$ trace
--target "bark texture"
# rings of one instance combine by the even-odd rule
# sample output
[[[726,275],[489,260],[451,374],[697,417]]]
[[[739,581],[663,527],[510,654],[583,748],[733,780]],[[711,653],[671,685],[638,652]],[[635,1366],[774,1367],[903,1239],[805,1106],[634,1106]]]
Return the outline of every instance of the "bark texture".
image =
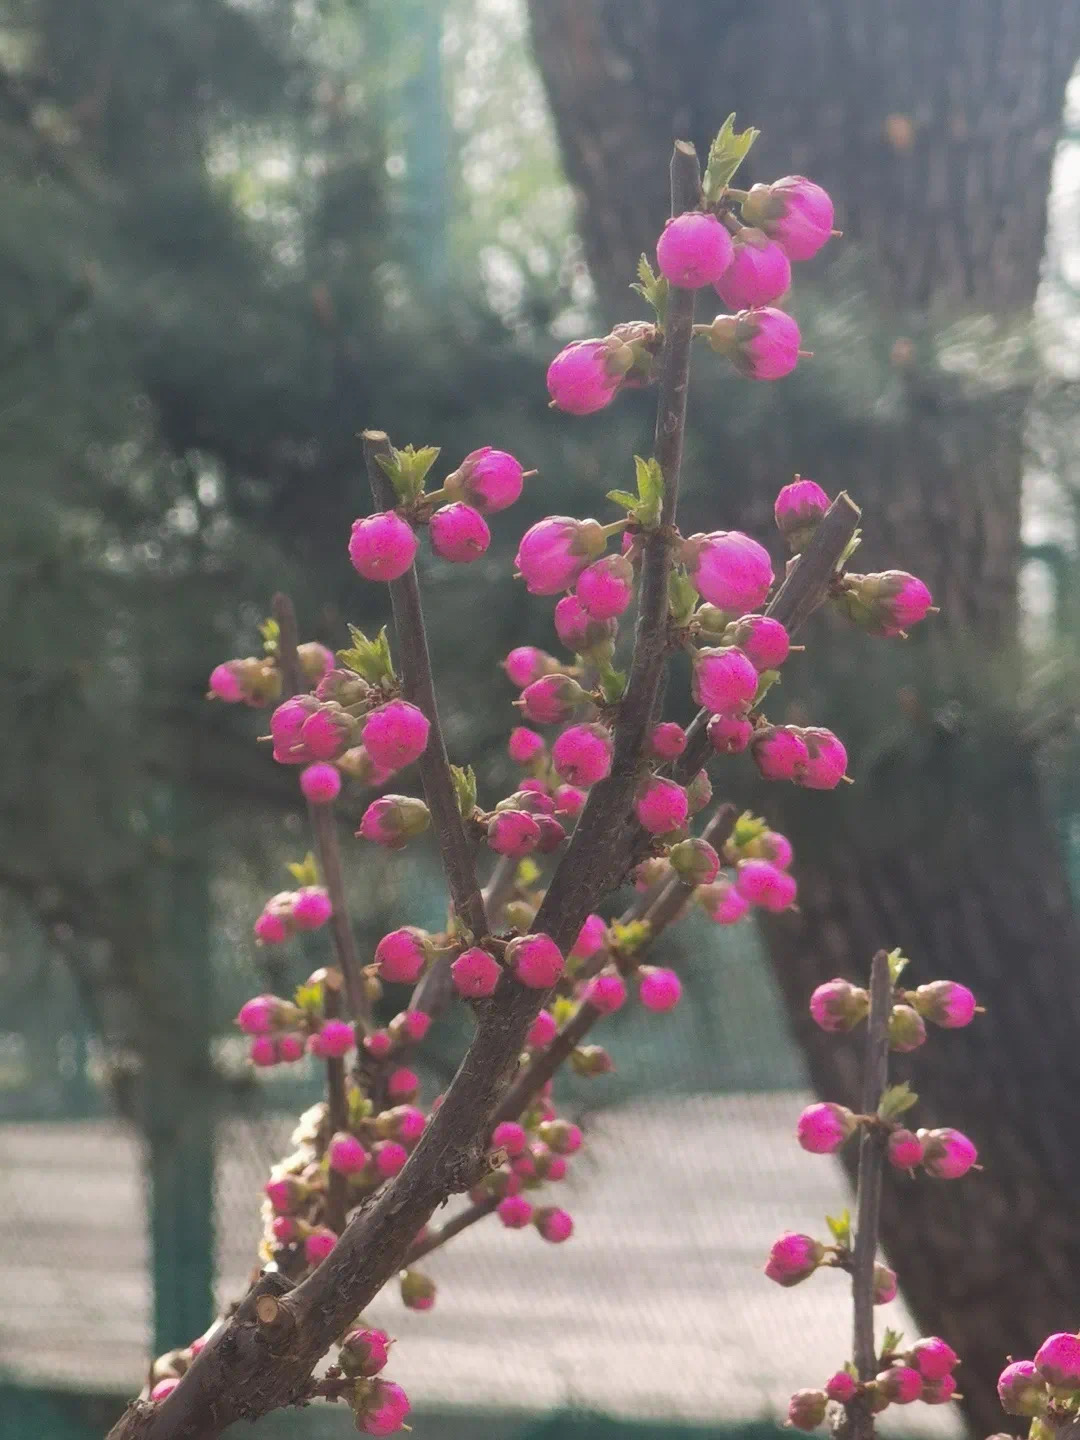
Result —
[[[739,524],[767,539],[774,491],[796,469],[849,492],[864,510],[867,539],[857,568],[908,567],[928,579],[943,615],[906,648],[855,638],[829,644],[829,669],[801,682],[796,665],[770,715],[808,713],[850,738],[857,786],[824,798],[773,787],[753,801],[797,838],[801,914],[776,920],[768,933],[777,975],[816,1085],[825,1097],[858,1106],[859,1049],[816,1031],[805,1010],[811,988],[838,973],[866,982],[873,952],[898,945],[913,957],[912,984],[944,976],[972,985],[989,1012],[967,1031],[933,1035],[907,1066],[921,1099],[918,1124],[954,1124],[977,1140],[985,1170],[957,1184],[891,1178],[884,1197],[883,1238],[924,1333],[941,1333],[965,1359],[960,1379],[969,1418],[980,1433],[1017,1427],[999,1410],[993,1384],[1007,1354],[1029,1357],[1047,1332],[1080,1323],[1080,1247],[1072,1198],[1080,1184],[1077,935],[1058,843],[1016,700],[1015,632],[1025,383],[953,380],[898,366],[885,408],[822,400],[820,414],[796,416],[795,387],[775,386],[766,424],[751,436],[725,435],[724,483],[710,477],[709,526]],[[885,355],[899,336],[916,337],[966,311],[1021,317],[1033,303],[1044,243],[1047,189],[1066,82],[1080,53],[1080,7],[1072,0],[801,0],[742,4],[713,0],[530,0],[533,34],[570,177],[580,194],[581,226],[605,317],[626,318],[625,284],[641,251],[651,251],[664,207],[660,162],[674,134],[705,144],[729,112],[764,131],[739,184],[805,172],[833,193],[847,254],[862,253]],[[801,290],[830,263],[829,251],[795,276]],[[812,626],[807,674],[823,651]]]

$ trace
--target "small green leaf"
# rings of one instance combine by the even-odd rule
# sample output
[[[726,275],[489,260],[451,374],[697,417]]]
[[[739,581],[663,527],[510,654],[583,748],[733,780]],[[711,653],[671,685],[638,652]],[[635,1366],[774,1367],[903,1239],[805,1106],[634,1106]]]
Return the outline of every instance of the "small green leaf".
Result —
[[[309,851],[302,862],[288,862],[286,867],[299,886],[313,886],[319,884],[319,873],[317,864],[314,854]]]
[[[450,765],[458,807],[462,818],[467,819],[473,814],[477,804],[477,782],[475,773],[472,767],[461,767]]]
[[[347,1093],[349,1129],[354,1128],[370,1117],[374,1108],[371,1100],[356,1086],[351,1086]]]
[[[361,630],[350,624],[349,630],[353,648],[337,651],[337,658],[341,664],[374,685],[386,685],[394,682],[396,678],[393,667],[387,630],[383,626],[375,640],[370,640]]]
[[[760,673],[757,689],[752,704],[752,708],[758,707],[771,688],[782,680],[779,670],[766,670]]]
[[[918,1095],[911,1090],[907,1082],[888,1087],[883,1093],[877,1112],[880,1119],[887,1122],[897,1119],[913,1107],[918,1102]]]
[[[519,862],[516,873],[516,883],[523,888],[527,888],[535,884],[541,874],[540,868],[531,857],[527,856]]]
[[[899,1351],[904,1338],[902,1332],[886,1328],[883,1336],[881,1357],[882,1359]],[[857,1379],[857,1368],[849,1361],[849,1373],[853,1373]]]
[[[615,489],[607,492],[606,498],[616,504],[629,511],[633,512],[638,504],[638,497],[627,491],[619,489]]]
[[[669,614],[674,624],[680,626],[688,625],[693,616],[698,598],[697,593],[684,567],[674,567],[670,573],[668,582]]]
[[[561,1028],[572,1016],[577,1010],[577,1003],[571,998],[564,996],[558,996],[550,1006],[550,1012],[557,1025]]]
[[[895,986],[899,978],[910,962],[903,955],[898,947],[887,955],[890,977]]]
[[[755,816],[752,812],[746,811],[741,814],[736,821],[732,834],[731,841],[734,848],[739,849],[745,848],[757,840],[769,830],[768,822],[760,817]]]
[[[838,1217],[826,1216],[826,1223],[837,1244],[844,1247],[849,1247],[851,1242],[851,1218],[849,1210],[845,1209]]]
[[[667,278],[655,275],[645,254],[641,254],[637,270],[638,282],[630,285],[631,290],[641,295],[655,312],[658,325],[663,326],[665,320],[669,289]]]
[[[665,488],[663,476],[659,463],[653,458],[647,460],[635,455],[635,467],[638,492],[638,500],[633,511],[636,520],[643,529],[655,529],[660,523]]]
[[[652,927],[648,921],[641,920],[622,924],[614,921],[610,927],[611,947],[626,955],[632,954],[646,944],[651,937]]]
[[[395,493],[402,504],[412,504],[423,491],[426,475],[441,451],[436,447],[422,447],[418,450],[409,445],[400,450],[392,446],[389,455],[377,455],[376,459],[393,484]]]
[[[269,655],[277,655],[280,636],[280,627],[276,619],[269,617],[259,626],[259,632],[263,641],[264,652]]]
[[[627,680],[627,672],[615,669],[609,661],[605,661],[600,667],[598,675],[598,684],[605,700],[609,704],[615,704],[621,699],[625,691]]]
[[[294,996],[294,1001],[298,1008],[306,1014],[313,1015],[321,1014],[323,1003],[323,986],[319,983],[310,984],[306,983],[297,987]]]
[[[735,116],[733,112],[725,121],[710,148],[702,185],[705,200],[711,205],[716,203],[724,190],[730,183],[760,132],[752,127],[737,133],[734,126]]]

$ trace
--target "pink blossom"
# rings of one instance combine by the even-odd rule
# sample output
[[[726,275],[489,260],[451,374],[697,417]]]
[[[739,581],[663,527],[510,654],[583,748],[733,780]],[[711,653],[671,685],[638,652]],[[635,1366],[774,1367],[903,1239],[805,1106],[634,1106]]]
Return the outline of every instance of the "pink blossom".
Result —
[[[613,753],[613,744],[610,731],[598,723],[587,723],[570,726],[559,735],[552,748],[552,764],[560,778],[574,785],[590,786],[605,778],[610,772]]]
[[[550,854],[557,850],[566,838],[566,831],[561,823],[550,816],[542,814],[536,817],[536,822],[540,829],[540,841],[537,847],[537,854]]]
[[[778,913],[788,909],[795,901],[797,888],[795,880],[786,872],[779,869],[767,861],[750,859],[740,862],[737,871],[736,886],[750,904]]]
[[[641,965],[639,969],[639,998],[643,1006],[648,1010],[660,1013],[668,1012],[676,1006],[681,998],[682,988],[678,975],[669,969]]]
[[[400,1028],[410,1043],[419,1043],[424,1039],[431,1025],[431,1016],[422,1010],[416,1009],[409,1009],[400,1013],[391,1023],[391,1027],[396,1031]]]
[[[997,1389],[1000,1403],[1007,1414],[1032,1417],[1044,1413],[1048,1402],[1047,1384],[1032,1361],[1023,1360],[1007,1365],[1000,1375],[997,1384]]]
[[[567,784],[562,784],[557,787],[554,794],[556,813],[567,820],[575,819],[581,812],[586,802],[587,796],[584,791],[575,786]]]
[[[307,1236],[304,1243],[305,1257],[310,1265],[317,1265],[330,1254],[337,1242],[337,1237],[333,1231],[326,1227],[319,1226],[312,1230]]]
[[[879,1263],[874,1265],[873,1276],[873,1304],[880,1305],[890,1303],[895,1297],[897,1293],[897,1278],[895,1272],[883,1264]]]
[[[612,368],[612,350],[606,339],[591,339],[571,343],[552,360],[547,372],[547,387],[555,407],[571,414],[582,415],[596,412],[611,403],[621,384],[623,372]]]
[[[390,850],[401,850],[412,839],[426,831],[430,824],[430,812],[423,801],[411,796],[388,794],[373,800],[363,814],[357,835]]]
[[[528,1143],[528,1138],[525,1130],[519,1123],[512,1121],[499,1122],[491,1133],[491,1148],[497,1150],[504,1150],[509,1158],[514,1158],[524,1152]]]
[[[335,759],[351,746],[356,730],[356,724],[352,717],[335,702],[327,702],[306,717],[300,732],[300,742],[305,758],[323,761]]]
[[[338,1363],[345,1374],[357,1377],[371,1378],[380,1372],[388,1363],[390,1342],[387,1334],[382,1330],[367,1328],[355,1328],[345,1335],[339,1351]]]
[[[894,1168],[902,1170],[912,1170],[921,1163],[924,1153],[922,1141],[912,1132],[904,1128],[898,1128],[889,1134],[887,1144],[887,1159]]]
[[[377,765],[396,770],[403,768],[420,757],[426,748],[430,729],[429,720],[418,707],[404,700],[394,700],[371,712],[365,720],[363,731],[363,745]]]
[[[603,555],[584,569],[578,577],[575,588],[576,595],[592,619],[603,621],[615,618],[625,611],[633,598],[634,574],[630,561],[620,554]]]
[[[508,1195],[501,1200],[496,1207],[496,1212],[500,1220],[505,1227],[513,1229],[519,1229],[528,1226],[532,1220],[533,1214],[533,1206],[522,1194]]]
[[[606,542],[602,528],[594,519],[579,520],[572,517],[549,516],[533,525],[522,537],[515,560],[517,569],[525,580],[528,593],[540,595],[556,594],[571,587],[588,564],[603,552]]]
[[[418,1141],[426,1125],[426,1119],[422,1110],[415,1106],[406,1104],[395,1107],[387,1113],[394,1117],[397,1138],[408,1146]]]
[[[673,781],[654,775],[646,780],[639,786],[634,803],[634,810],[640,824],[652,834],[667,835],[685,825],[688,817],[688,804],[685,790]]]
[[[238,703],[246,697],[240,678],[241,672],[238,667],[244,662],[231,661],[216,666],[211,673],[209,679],[209,688],[214,697],[227,703]]]
[[[818,1103],[806,1107],[800,1116],[797,1127],[797,1140],[803,1149],[814,1154],[831,1154],[840,1148],[851,1136],[857,1127],[857,1122],[853,1113],[844,1106],[831,1103]]]
[[[618,627],[616,619],[600,620],[593,617],[576,594],[569,594],[562,597],[556,605],[553,618],[556,632],[561,644],[578,655],[611,654]]]
[[[971,1022],[976,1012],[976,998],[970,989],[954,981],[942,980],[919,986],[916,991],[915,1006],[924,1018],[943,1028],[963,1028]]]
[[[414,1071],[406,1067],[398,1067],[390,1072],[386,1086],[388,1097],[396,1103],[408,1103],[415,1099],[420,1089],[420,1083],[419,1078]]]
[[[383,1059],[390,1054],[394,1047],[394,1040],[387,1029],[378,1029],[364,1037],[363,1048],[374,1059]]]
[[[285,1063],[294,1063],[302,1059],[305,1052],[303,1036],[293,1033],[288,1033],[279,1037],[277,1043],[279,1060]]]
[[[892,1403],[903,1405],[911,1403],[921,1398],[923,1383],[922,1377],[917,1369],[901,1365],[891,1367],[877,1375],[876,1382],[878,1393],[883,1396]]]
[[[538,848],[541,838],[541,829],[535,818],[523,810],[507,809],[495,812],[487,826],[487,844],[497,853],[514,858],[519,858]]]
[[[793,780],[805,767],[809,760],[809,752],[800,732],[791,727],[766,726],[755,732],[750,744],[751,753],[760,774],[765,780]]]
[[[823,1390],[803,1389],[796,1392],[790,1397],[787,1415],[787,1425],[805,1431],[813,1431],[824,1421],[828,1396]]]
[[[567,720],[586,698],[586,694],[576,680],[564,674],[548,674],[533,682],[524,689],[521,696],[521,707],[523,715],[533,723],[544,724],[558,724]]]
[[[375,581],[393,581],[405,573],[412,565],[417,548],[417,537],[411,526],[392,510],[367,516],[355,521],[352,527],[348,549],[352,565],[362,577]]]
[[[925,618],[932,604],[931,592],[919,578],[902,571],[890,571],[866,575],[847,574],[836,597],[839,604],[851,620],[872,635],[890,637],[904,634],[909,627]]]
[[[732,714],[715,714],[710,717],[706,733],[713,750],[718,754],[735,754],[747,750],[754,732],[753,724],[744,716]]]
[[[669,862],[675,872],[685,884],[693,886],[711,885],[719,877],[720,859],[714,847],[707,841],[699,837],[689,837],[672,846],[668,855]]]
[[[548,989],[557,981],[564,968],[564,960],[561,952],[550,937],[541,932],[517,937],[510,941],[505,952],[506,963],[513,971],[520,983],[529,988]]]
[[[501,664],[510,681],[518,688],[522,689],[544,674],[559,669],[559,664],[554,657],[534,646],[522,646],[511,650]]]
[[[330,1019],[323,1022],[319,1031],[309,1037],[308,1046],[310,1052],[318,1058],[324,1059],[344,1057],[355,1045],[355,1038],[352,1026],[343,1020]]]
[[[797,772],[795,778],[797,783],[805,788],[833,790],[845,776],[847,764],[847,751],[836,735],[826,729],[814,727],[802,729],[798,732],[807,748],[807,761]]]
[[[804,1234],[792,1232],[786,1232],[773,1243],[764,1271],[767,1277],[784,1287],[790,1287],[808,1278],[820,1264],[824,1257],[825,1251],[821,1243]]]
[[[739,647],[759,672],[779,668],[787,658],[790,650],[790,641],[787,630],[780,622],[765,615],[744,615],[731,626],[724,639]]]
[[[249,1051],[249,1058],[252,1064],[260,1068],[268,1068],[278,1063],[279,1058],[277,1045],[274,1038],[269,1035],[254,1036]]]
[[[694,586],[704,599],[721,610],[742,614],[755,610],[764,600],[774,580],[772,564],[767,551],[749,536],[737,531],[718,531],[691,536],[683,545],[681,557]]]
[[[716,283],[732,263],[733,249],[731,237],[714,214],[691,210],[669,220],[657,242],[656,253],[659,272],[676,288],[693,289]]]
[[[700,769],[690,780],[686,786],[689,815],[694,816],[706,807],[712,799],[713,791],[711,782],[705,769]]]
[[[306,886],[295,892],[291,913],[293,923],[299,931],[310,931],[323,927],[332,915],[332,904],[325,888],[318,886]]]
[[[264,1185],[263,1190],[275,1212],[281,1214],[290,1214],[298,1210],[308,1196],[308,1187],[294,1175],[285,1175],[273,1178]]]
[[[697,890],[695,897],[706,913],[715,923],[723,925],[735,924],[749,912],[750,903],[730,878],[722,877],[712,885],[704,886]]]
[[[373,1388],[365,1403],[363,1413],[357,1415],[357,1428],[364,1433],[376,1436],[384,1436],[401,1430],[412,1407],[407,1396],[400,1386],[391,1382],[378,1379],[373,1382]]]
[[[897,1053],[908,1053],[920,1047],[926,1041],[926,1028],[921,1016],[912,1007],[905,1004],[893,1005],[888,1026],[889,1049]]]
[[[750,708],[756,693],[759,681],[758,673],[747,657],[737,647],[699,648],[693,658],[692,692],[695,700],[714,714],[742,716]]]
[[[854,986],[845,979],[838,977],[817,987],[812,994],[809,1008],[812,1018],[819,1027],[829,1033],[843,1033],[854,1028],[868,1013],[869,998],[865,990]]]
[[[402,1144],[394,1140],[389,1139],[376,1142],[373,1148],[376,1169],[382,1178],[391,1178],[399,1173],[407,1161],[408,1153]]]
[[[461,499],[482,515],[492,514],[506,509],[518,500],[523,490],[523,467],[517,459],[508,453],[485,446],[468,454],[456,471],[446,478],[444,489],[455,499]]]
[[[649,753],[655,758],[663,760],[671,760],[677,758],[685,750],[687,743],[687,736],[684,728],[673,722],[662,722],[653,728],[648,738]]]
[[[307,767],[300,774],[300,784],[302,793],[309,802],[317,804],[331,803],[341,791],[341,779],[339,771],[332,765],[324,762],[318,762]]]
[[[546,1160],[543,1170],[543,1178],[553,1183],[557,1182],[565,1178],[568,1171],[568,1163],[564,1157],[557,1155],[550,1155]]]
[[[761,856],[782,869],[789,869],[794,858],[792,845],[788,838],[779,832],[767,831],[758,840]]]
[[[605,945],[607,938],[607,925],[603,918],[596,914],[590,914],[583,923],[570,952],[573,959],[580,961],[591,959]]]
[[[802,176],[793,175],[784,177],[770,184],[754,184],[742,205],[742,214],[745,222],[760,229],[780,246],[791,260],[804,261],[813,257],[829,239],[833,231],[834,209],[831,199],[823,188]]]
[[[845,1369],[835,1373],[825,1385],[825,1391],[829,1399],[839,1403],[846,1403],[854,1397],[857,1391],[858,1383],[854,1377]]]
[[[724,304],[733,310],[768,305],[781,298],[791,286],[791,265],[785,251],[761,231],[745,226],[734,238],[734,253],[732,263],[718,281],[714,282],[714,288]]]
[[[270,717],[270,731],[273,744],[273,757],[279,764],[303,764],[312,758],[301,739],[302,728],[308,717],[320,709],[320,702],[310,695],[299,695],[285,701],[274,709]]]
[[[602,1014],[614,1013],[623,1006],[627,998],[626,985],[619,974],[606,972],[595,976],[587,982],[582,993],[582,999]]]
[[[461,502],[453,502],[434,510],[429,519],[429,533],[433,551],[442,558],[454,563],[471,563],[485,553],[490,544],[490,531],[482,515],[474,508]]]
[[[924,1380],[937,1381],[950,1374],[959,1362],[955,1351],[941,1338],[934,1336],[921,1339],[913,1345],[907,1356],[908,1361],[920,1374]]]
[[[278,1018],[286,1004],[277,996],[270,994],[262,994],[249,1000],[241,1007],[236,1022],[242,1033],[253,1036],[265,1035],[274,1029]]]
[[[558,1032],[558,1025],[551,1013],[543,1008],[530,1027],[527,1036],[526,1043],[529,1049],[542,1049],[547,1047],[555,1037]]]
[[[456,991],[465,998],[476,999],[491,995],[497,986],[501,973],[501,968],[494,956],[480,947],[471,947],[460,954],[451,965],[451,975]]]
[[[431,943],[426,931],[410,926],[399,928],[384,935],[377,944],[374,954],[374,962],[384,980],[391,983],[414,984],[423,972],[432,954]]]
[[[282,943],[288,938],[290,931],[289,926],[291,919],[291,900],[287,911],[267,907],[257,918],[253,927],[255,936],[260,944],[275,944]]]
[[[327,1149],[328,1162],[332,1170],[345,1175],[359,1174],[367,1165],[368,1157],[367,1151],[356,1137],[346,1132],[338,1132],[332,1136]]]
[[[508,743],[508,756],[516,764],[525,766],[542,756],[545,749],[545,743],[541,735],[527,727],[517,726],[511,732]]]
[[[952,1399],[958,1386],[953,1374],[943,1375],[940,1379],[929,1381],[924,1381],[921,1399],[924,1404],[944,1404]]]
[[[299,1228],[297,1222],[290,1217],[279,1215],[274,1217],[270,1227],[273,1238],[281,1244],[290,1244],[299,1238]]]
[[[820,521],[828,511],[831,503],[825,491],[813,480],[797,477],[794,481],[781,489],[774,504],[774,517],[778,528],[794,553],[799,553],[810,541]]]
[[[801,340],[799,329],[795,321],[783,311],[769,307],[741,311],[735,315],[718,315],[704,331],[712,348],[728,358],[738,373],[755,380],[774,380],[784,377],[794,369],[798,362]]]
[[[934,1178],[955,1179],[965,1175],[977,1162],[977,1150],[971,1139],[949,1126],[928,1131],[920,1131],[919,1136],[925,1147],[923,1166],[926,1173]]]
[[[550,1243],[561,1243],[570,1238],[573,1232],[573,1219],[567,1211],[556,1207],[539,1207],[534,1211],[533,1222],[541,1237]]]

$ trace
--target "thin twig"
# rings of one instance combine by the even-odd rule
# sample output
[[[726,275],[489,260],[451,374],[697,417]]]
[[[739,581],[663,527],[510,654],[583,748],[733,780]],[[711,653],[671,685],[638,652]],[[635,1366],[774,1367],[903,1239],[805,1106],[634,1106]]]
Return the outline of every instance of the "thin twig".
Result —
[[[423,1239],[416,1242],[411,1246],[402,1263],[407,1267],[445,1244],[466,1229],[494,1212],[498,1203],[496,1197],[490,1197],[481,1201],[472,1203],[449,1221],[429,1232]]]
[[[473,845],[468,836],[460,813],[438,712],[417,575],[414,564],[403,576],[389,583],[405,697],[425,714],[431,727],[427,747],[417,762],[455,912],[479,941],[488,933],[486,913],[477,880]],[[375,504],[385,510],[393,509],[397,502],[392,483],[377,460],[391,454],[390,440],[383,431],[364,431],[363,446],[368,478]]]
[[[874,1268],[878,1242],[882,1185],[887,1134],[877,1127],[863,1126],[860,1140],[856,1208],[856,1229],[853,1253],[852,1288],[854,1309],[853,1356],[860,1380],[867,1383],[878,1372],[873,1317]],[[873,958],[870,986],[870,1002],[861,1113],[868,1116],[876,1115],[888,1080],[888,1032],[892,987],[887,953],[881,950]],[[867,1405],[853,1406],[852,1440],[868,1440],[874,1433],[873,1415]]]

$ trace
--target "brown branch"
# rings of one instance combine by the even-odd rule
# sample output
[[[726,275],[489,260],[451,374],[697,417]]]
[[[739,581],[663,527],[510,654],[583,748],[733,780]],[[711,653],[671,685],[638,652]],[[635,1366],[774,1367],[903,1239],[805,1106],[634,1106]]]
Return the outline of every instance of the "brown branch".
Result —
[[[859,1153],[856,1210],[856,1232],[853,1252],[852,1287],[854,1309],[853,1356],[861,1383],[870,1382],[878,1371],[873,1316],[874,1267],[878,1243],[881,1197],[887,1135],[883,1128],[867,1125],[862,1128]],[[887,1082],[888,1070],[888,1024],[891,1011],[892,987],[887,953],[881,950],[873,958],[870,985],[870,1002],[861,1113],[876,1116]],[[854,1405],[853,1410],[852,1440],[867,1440],[874,1434],[874,1417],[868,1405]]]
[[[430,723],[429,741],[418,766],[455,912],[479,941],[488,933],[487,918],[476,875],[473,844],[468,838],[458,805],[437,706],[417,575],[415,564],[403,575],[389,584],[405,697],[422,711]],[[375,504],[386,511],[398,504],[392,483],[377,459],[391,454],[391,444],[384,431],[364,431],[363,445],[368,478]]]
[[[433,1251],[441,1247],[460,1233],[494,1212],[499,1202],[494,1196],[481,1201],[472,1203],[449,1221],[433,1230],[409,1249],[403,1261],[403,1266],[409,1266]]]

